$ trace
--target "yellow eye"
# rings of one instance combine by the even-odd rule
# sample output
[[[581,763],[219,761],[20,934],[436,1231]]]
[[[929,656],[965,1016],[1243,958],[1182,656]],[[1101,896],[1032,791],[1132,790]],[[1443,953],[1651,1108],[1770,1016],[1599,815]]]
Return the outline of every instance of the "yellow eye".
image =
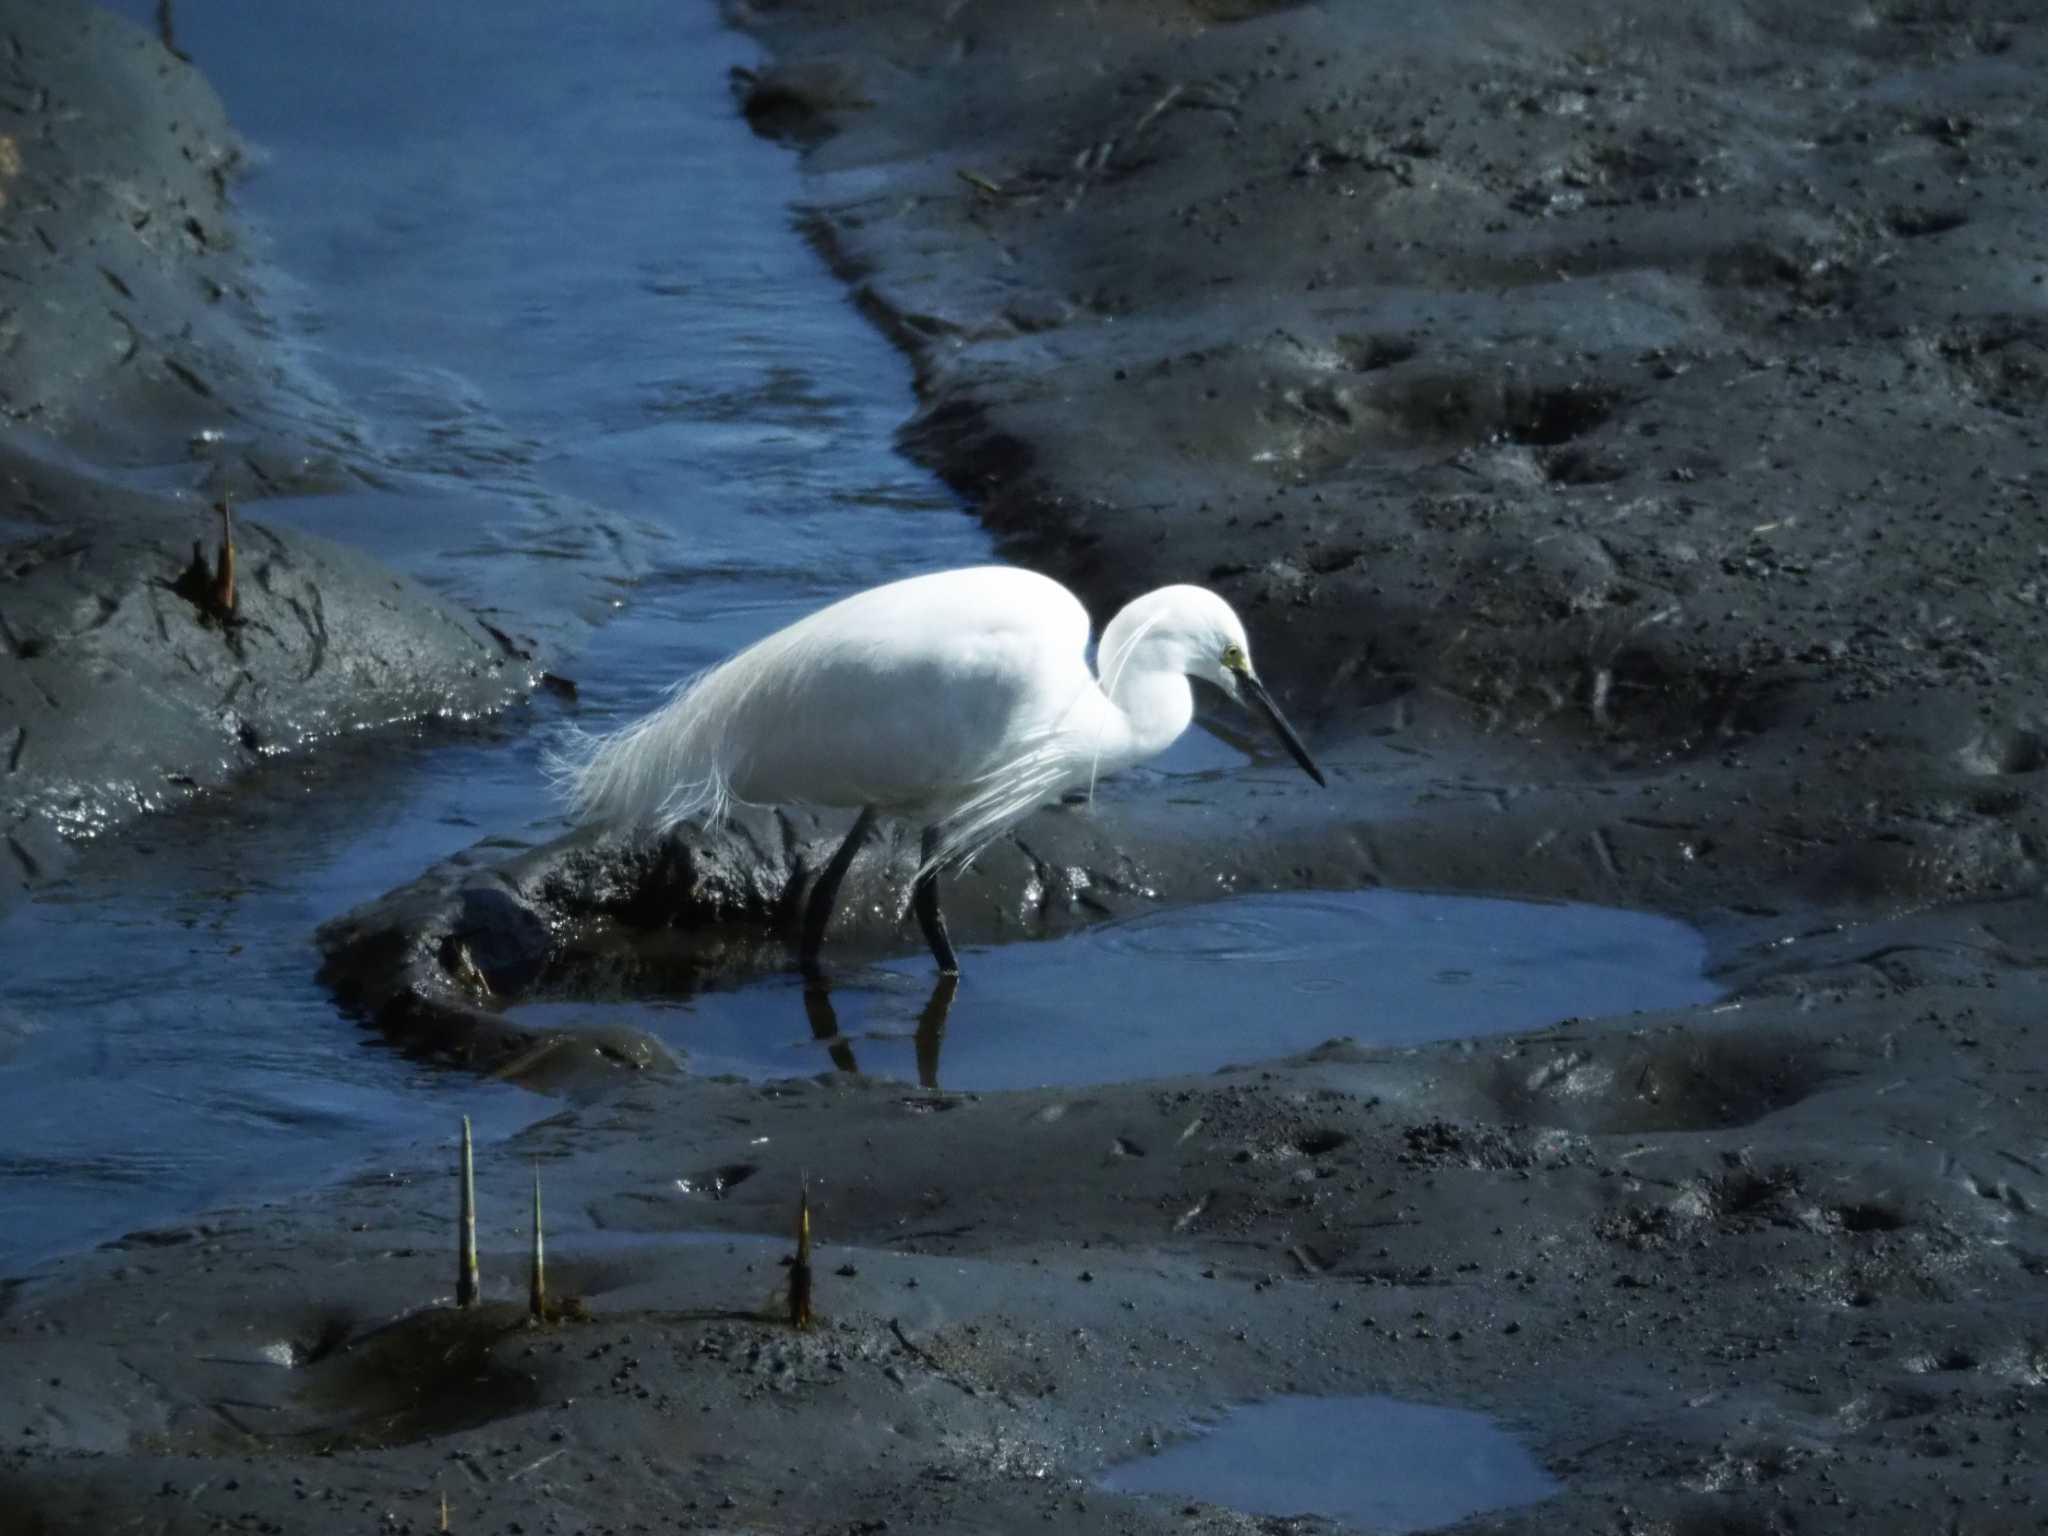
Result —
[[[1236,672],[1244,672],[1249,670],[1248,659],[1243,649],[1235,643],[1226,644],[1221,656],[1221,664],[1225,669]]]

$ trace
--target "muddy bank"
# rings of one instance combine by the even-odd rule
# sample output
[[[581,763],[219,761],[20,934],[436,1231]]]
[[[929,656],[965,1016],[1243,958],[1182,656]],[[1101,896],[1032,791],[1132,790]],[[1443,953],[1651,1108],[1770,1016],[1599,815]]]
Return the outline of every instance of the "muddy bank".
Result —
[[[203,503],[168,501],[0,451],[0,501],[17,536],[0,551],[0,669],[0,827],[11,853],[8,892],[32,883],[61,866],[63,838],[99,836],[138,813],[168,808],[266,758],[345,733],[423,715],[465,717],[504,707],[529,687],[531,662],[517,643],[344,546],[242,517],[235,524],[235,609],[230,618],[214,610],[211,583],[186,579],[196,553],[209,572],[219,565],[219,518]]]
[[[2039,903],[2015,903],[1759,952],[1715,1015],[1572,1023],[1522,1040],[1384,1052],[1349,1042],[1204,1078],[984,1096],[935,1094],[844,1074],[750,1086],[655,1073],[481,1155],[485,1306],[453,1311],[453,1157],[364,1179],[325,1195],[135,1237],[18,1286],[0,1318],[9,1375],[0,1484],[20,1530],[79,1530],[119,1507],[149,1530],[435,1528],[444,1494],[455,1530],[680,1529],[1242,1531],[1280,1526],[1182,1499],[1109,1496],[1090,1486],[1102,1467],[1183,1432],[1193,1417],[1250,1395],[1379,1391],[1497,1413],[1565,1484],[1550,1503],[1473,1520],[1479,1530],[1857,1531],[1955,1520],[1976,1531],[2033,1530],[2048,1490],[2039,1453],[2044,1303],[2038,1127]],[[539,1167],[550,1217],[551,1295],[581,1298],[575,1321],[524,1323],[526,1180]],[[809,1179],[818,1328],[799,1334],[781,1319],[797,1189]]]
[[[1380,755],[1358,730],[1473,754],[1523,751],[1565,780],[1591,773],[1706,787],[1759,836],[1744,857],[1768,889],[1774,849],[1875,798],[1888,806],[1859,836],[1916,847],[1886,893],[1907,903],[2028,887],[2037,870],[2043,647],[2041,413],[2048,387],[2042,253],[2044,29],[2001,8],[1459,5],[1420,18],[1405,8],[1115,5],[1073,15],[914,3],[876,7],[797,2],[745,12],[782,61],[751,89],[757,122],[811,139],[812,231],[868,308],[917,359],[923,408],[906,441],[974,495],[1012,554],[1072,581],[1100,611],[1158,579],[1207,578],[1245,610],[1266,665],[1341,764]],[[2011,852],[1996,868],[1958,852],[1990,837]],[[1774,770],[1785,784],[1768,802],[1750,788]]]
[[[98,835],[137,813],[175,804],[261,758],[402,717],[475,714],[504,706],[531,686],[521,646],[360,556],[317,538],[240,519],[233,613],[209,601],[210,583],[185,577],[200,545],[209,576],[221,558],[215,499],[323,489],[340,475],[334,456],[279,426],[275,403],[293,384],[258,304],[227,194],[243,153],[206,82],[158,38],[87,5],[13,5],[0,14],[10,116],[0,143],[0,187],[7,233],[0,263],[14,299],[1,318],[0,407],[11,427],[0,448],[0,829],[7,843],[0,902],[59,867],[65,838]]]

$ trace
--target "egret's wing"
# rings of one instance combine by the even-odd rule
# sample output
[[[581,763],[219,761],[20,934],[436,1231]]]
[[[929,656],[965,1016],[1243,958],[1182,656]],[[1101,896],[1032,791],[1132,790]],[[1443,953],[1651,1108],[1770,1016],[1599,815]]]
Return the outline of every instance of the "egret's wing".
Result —
[[[969,842],[986,840],[1007,818],[1035,804],[1051,774],[1052,724],[1080,689],[1094,687],[1084,660],[1089,621],[1077,600],[1051,580],[1016,568],[991,567],[913,578],[857,594],[776,632],[677,689],[663,708],[606,735],[573,741],[556,756],[557,780],[583,815],[652,820],[663,827],[700,812],[716,815],[732,802],[874,807],[945,823],[968,805]]]

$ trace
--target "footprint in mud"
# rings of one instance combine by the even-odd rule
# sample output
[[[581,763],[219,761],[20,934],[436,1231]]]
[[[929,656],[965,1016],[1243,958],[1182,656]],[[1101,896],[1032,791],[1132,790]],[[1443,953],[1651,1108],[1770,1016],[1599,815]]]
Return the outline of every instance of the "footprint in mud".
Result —
[[[725,1164],[677,1178],[676,1189],[684,1195],[702,1195],[721,1200],[730,1191],[754,1176],[759,1170],[755,1164],[741,1162]]]
[[[381,1450],[468,1430],[528,1411],[544,1400],[542,1377],[526,1364],[508,1365],[508,1356],[527,1335],[525,1305],[490,1303],[469,1309],[438,1307],[369,1328],[347,1313],[319,1313],[239,1362],[214,1362],[247,1366],[227,1393],[211,1396],[211,1409],[233,1433],[238,1451],[256,1443],[290,1455],[308,1450]]]
[[[1819,1050],[1802,1042],[1756,1034],[1703,1036],[1684,1029],[1658,1035],[1578,1045],[1560,1050],[1537,1047],[1514,1052],[1480,1066],[1487,1079],[1481,1089],[1503,1120],[1593,1134],[1723,1129],[1747,1125],[1809,1097],[1830,1075]]]
[[[1953,754],[1957,763],[1966,773],[1991,777],[2032,774],[2048,766],[2048,743],[2035,731],[2022,726],[2009,729],[1989,729],[1973,737]]]
[[[304,1365],[305,1381],[297,1394],[297,1413],[282,1435],[293,1440],[312,1440],[325,1448],[386,1448],[434,1438],[536,1409],[546,1399],[536,1372],[505,1363],[507,1348],[526,1334],[526,1309],[507,1303],[464,1310],[419,1313],[347,1343]]]

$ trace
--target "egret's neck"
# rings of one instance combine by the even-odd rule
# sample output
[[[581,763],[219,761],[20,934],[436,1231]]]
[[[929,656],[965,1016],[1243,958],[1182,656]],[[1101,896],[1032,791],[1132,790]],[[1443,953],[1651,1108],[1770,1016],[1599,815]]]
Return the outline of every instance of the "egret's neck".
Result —
[[[1185,673],[1155,668],[1139,669],[1134,662],[1113,685],[1105,678],[1104,689],[1111,707],[1101,738],[1101,772],[1112,772],[1152,758],[1170,746],[1187,728],[1193,717],[1192,691]]]
[[[1165,635],[1149,632],[1141,600],[1120,612],[1103,634],[1098,650],[1098,680],[1110,707],[1100,733],[1101,769],[1107,772],[1149,759],[1171,745],[1185,730],[1193,718],[1193,699],[1182,648]]]

